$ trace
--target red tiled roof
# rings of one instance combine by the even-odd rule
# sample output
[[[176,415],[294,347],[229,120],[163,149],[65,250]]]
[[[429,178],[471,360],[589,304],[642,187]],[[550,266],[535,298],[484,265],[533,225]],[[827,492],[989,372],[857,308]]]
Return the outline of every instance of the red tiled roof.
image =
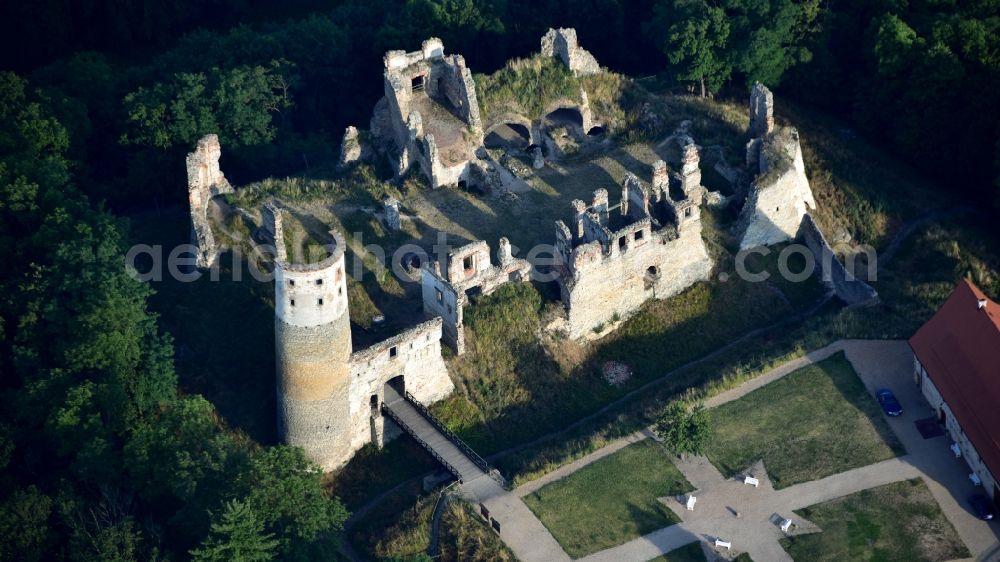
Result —
[[[948,404],[961,428],[994,476],[1000,479],[1000,305],[988,298],[968,280],[962,280],[938,312],[909,339],[910,345],[944,400]],[[984,298],[987,302],[984,309],[978,309],[978,302]]]

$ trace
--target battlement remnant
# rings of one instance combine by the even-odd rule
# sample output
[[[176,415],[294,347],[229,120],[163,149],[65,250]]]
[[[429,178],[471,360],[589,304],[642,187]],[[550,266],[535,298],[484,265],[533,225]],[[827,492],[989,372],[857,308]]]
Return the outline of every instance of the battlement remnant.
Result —
[[[208,268],[214,265],[217,258],[216,244],[209,220],[209,205],[213,197],[233,191],[220,168],[221,146],[217,135],[210,134],[199,139],[195,150],[187,155],[186,162],[193,243],[199,248],[195,264],[200,268]]]
[[[566,66],[578,76],[585,76],[600,73],[600,67],[595,57],[588,51],[579,46],[575,28],[564,28],[556,29],[550,28],[541,40],[541,56],[559,58]]]
[[[607,189],[595,190],[590,206],[579,200],[572,201],[574,231],[562,221],[556,221],[556,271],[563,304],[567,311],[569,337],[582,338],[601,331],[607,323],[630,316],[649,298],[663,299],[678,293],[695,282],[706,279],[712,270],[713,264],[701,237],[700,209],[704,188],[692,183],[701,176],[689,168],[686,173],[671,174],[663,160],[653,164],[649,186],[631,172],[624,176],[620,203],[614,207],[609,206]],[[687,164],[698,161],[688,158]]]

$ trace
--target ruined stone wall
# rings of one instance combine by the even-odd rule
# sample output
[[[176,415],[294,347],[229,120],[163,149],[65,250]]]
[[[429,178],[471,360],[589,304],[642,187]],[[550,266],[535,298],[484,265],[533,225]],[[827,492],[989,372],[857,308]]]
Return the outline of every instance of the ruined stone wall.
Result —
[[[438,317],[442,318],[442,337],[460,356],[465,350],[463,319],[463,311],[464,295],[438,273],[434,269],[433,264],[427,264],[422,270],[421,285],[424,315],[429,318]]]
[[[490,252],[488,244],[482,240],[472,242],[449,252],[447,258],[447,280],[454,284],[459,284],[473,277],[480,275],[490,267]]]
[[[442,318],[444,339],[460,356],[465,351],[463,320],[463,310],[469,299],[469,294],[488,295],[507,282],[522,282],[530,279],[531,265],[527,260],[513,257],[509,240],[501,237],[498,252],[498,265],[491,264],[489,245],[484,241],[476,241],[450,252],[446,259],[444,276],[436,261],[423,267],[421,281],[424,313],[429,317],[438,316]]]
[[[212,267],[217,257],[217,250],[209,219],[209,206],[213,197],[221,194],[232,193],[233,189],[224,176],[220,168],[221,147],[217,135],[211,134],[203,137],[198,141],[195,151],[188,154],[186,160],[190,210],[192,225],[192,241],[198,248],[198,252],[196,265],[201,268]]]
[[[444,99],[454,107],[459,117],[469,125],[474,134],[478,134],[480,138],[478,144],[482,144],[482,124],[476,89],[471,72],[467,67],[464,58],[459,55],[451,55],[432,66],[430,74],[430,86],[427,91],[432,97]]]
[[[759,152],[760,175],[752,183],[738,221],[740,249],[776,244],[794,238],[804,217],[809,209],[814,209],[816,205],[805,171],[798,134],[793,128],[775,132],[762,139]]]
[[[559,58],[564,64],[578,76],[583,76],[600,73],[600,66],[591,53],[579,46],[575,29],[571,28],[551,29],[542,37],[540,51],[543,56]]]
[[[572,257],[571,279],[560,278],[564,302],[568,309],[569,335],[572,339],[591,335],[594,329],[618,318],[625,319],[638,310],[645,301],[652,298],[663,299],[675,295],[696,282],[707,279],[711,272],[713,265],[701,236],[701,228],[688,228],[675,238],[671,229],[651,233],[649,222],[644,221],[616,233],[607,253],[595,242],[582,245],[574,249]],[[618,249],[620,239],[624,239],[625,249]],[[642,237],[636,241],[636,233]]]
[[[810,215],[806,214],[803,218],[799,232],[799,236],[810,250],[815,260],[817,274],[820,280],[827,288],[832,289],[837,296],[849,306],[858,306],[878,303],[878,293],[864,281],[849,274],[847,270],[836,257],[825,237]],[[855,273],[861,276],[861,271]]]
[[[385,431],[385,421],[378,407],[384,400],[384,387],[386,383],[402,375],[406,391],[412,394],[422,404],[429,405],[450,395],[454,388],[441,354],[442,318],[433,318],[415,327],[366,349],[353,353],[350,358],[351,386],[349,394],[350,414],[352,428],[351,453],[372,442],[380,446],[393,437],[394,433]]]
[[[759,82],[755,82],[752,87],[750,99],[750,118],[749,133],[752,138],[759,138],[767,135],[773,132],[775,126],[773,114],[773,95],[771,91]]]

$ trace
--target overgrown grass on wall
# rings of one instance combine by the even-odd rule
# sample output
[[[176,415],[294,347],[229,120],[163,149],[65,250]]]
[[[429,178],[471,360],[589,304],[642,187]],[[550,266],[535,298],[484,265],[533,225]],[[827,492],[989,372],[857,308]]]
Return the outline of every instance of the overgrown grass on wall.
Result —
[[[474,75],[483,122],[489,123],[506,113],[514,113],[531,119],[540,117],[551,104],[564,99],[577,103],[581,102],[581,90],[580,81],[562,62],[554,58],[537,55],[530,58],[511,60],[501,69],[490,75],[478,74]]]

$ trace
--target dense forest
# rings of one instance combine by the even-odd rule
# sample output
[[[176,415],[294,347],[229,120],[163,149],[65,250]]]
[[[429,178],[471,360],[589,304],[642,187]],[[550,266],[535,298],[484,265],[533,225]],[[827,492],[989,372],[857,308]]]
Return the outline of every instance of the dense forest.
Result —
[[[1000,177],[1000,0],[366,0],[286,0],[66,1],[40,0],[0,5],[0,389],[6,405],[0,416],[0,560],[332,560],[347,510],[323,491],[321,477],[295,448],[260,445],[224,425],[207,400],[178,392],[172,341],[145,306],[151,289],[133,280],[122,266],[128,224],[117,215],[185,201],[183,157],[200,135],[216,131],[223,142],[226,173],[236,185],[266,176],[293,174],[335,159],[344,125],[365,126],[382,89],[382,54],[389,49],[414,49],[428,36],[438,36],[480,73],[538,49],[538,40],[548,27],[576,27],[581,43],[603,64],[673,92],[744,97],[748,83],[759,79],[797,103],[825,111],[843,122],[845,134],[871,136],[949,190],[984,203],[997,205]]]

